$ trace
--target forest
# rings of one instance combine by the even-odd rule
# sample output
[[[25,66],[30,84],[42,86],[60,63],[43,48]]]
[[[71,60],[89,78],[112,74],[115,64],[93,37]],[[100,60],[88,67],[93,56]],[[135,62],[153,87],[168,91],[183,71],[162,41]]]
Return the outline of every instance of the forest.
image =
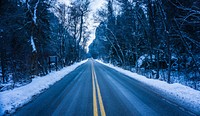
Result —
[[[200,6],[200,1],[196,0],[140,0],[142,1],[134,0],[107,0],[105,7],[99,10],[95,16],[95,18],[101,22],[95,31],[96,38],[90,46],[90,52],[93,58],[96,58],[123,68],[140,74],[150,78],[157,79],[171,83],[180,83],[196,89],[200,89]]]
[[[87,40],[90,33],[87,29],[87,24],[86,26],[85,19],[89,11],[89,1],[78,1],[71,2],[69,6],[67,6],[63,3],[61,3],[56,0],[1,0],[0,3],[0,47],[0,88],[4,88],[4,85],[9,84],[6,89],[17,87],[31,82],[32,78],[36,76],[41,76],[46,75],[53,70],[59,70],[65,66],[70,65],[81,60],[86,58],[86,49],[85,49]],[[51,57],[56,58],[57,62],[49,62]]]
[[[53,70],[59,70],[64,67],[87,58],[99,59],[104,61],[150,78],[157,79],[171,83],[180,83],[191,87],[200,90],[200,4],[200,0],[105,0],[105,4],[93,16],[94,20],[100,23],[96,28],[94,41],[90,44],[88,53],[87,48],[91,33],[87,23],[88,16],[91,11],[91,0],[72,0],[69,5],[62,3],[57,0],[1,0],[0,4],[0,87],[1,91],[14,88],[20,86],[30,83],[35,76],[45,76]]]

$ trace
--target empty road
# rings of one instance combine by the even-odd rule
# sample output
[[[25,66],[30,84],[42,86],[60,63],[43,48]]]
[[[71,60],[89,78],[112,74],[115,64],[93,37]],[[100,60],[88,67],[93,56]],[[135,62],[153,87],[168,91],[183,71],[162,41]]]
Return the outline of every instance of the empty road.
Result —
[[[35,97],[31,102],[20,108],[12,115],[21,116],[106,116],[104,115],[111,116],[188,116],[193,115],[179,106],[173,104],[158,94],[146,85],[143,84],[108,67],[105,66],[93,60],[87,60],[89,61],[80,66],[72,72],[67,75],[61,80],[52,86],[47,90],[41,94]]]

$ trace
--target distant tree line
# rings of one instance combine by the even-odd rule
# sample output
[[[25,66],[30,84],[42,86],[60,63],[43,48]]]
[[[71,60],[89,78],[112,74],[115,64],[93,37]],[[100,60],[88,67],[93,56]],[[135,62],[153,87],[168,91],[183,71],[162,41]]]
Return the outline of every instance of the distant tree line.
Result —
[[[32,77],[36,75],[45,75],[49,73],[49,56],[54,56],[58,57],[58,64],[57,68],[61,68],[65,66],[81,60],[85,58],[86,50],[85,51],[86,43],[89,35],[85,21],[87,17],[88,10],[90,2],[86,0],[85,2],[79,1],[81,0],[76,0],[68,6],[64,5],[66,4],[59,3],[55,0],[1,0],[0,3],[0,69],[0,82],[4,83],[12,81],[15,83],[18,82],[30,82]]]
[[[184,73],[184,78],[196,82],[200,80],[200,6],[200,2],[197,0],[126,0],[107,0],[107,7],[102,9],[97,12],[96,16],[96,20],[102,21],[96,30],[96,38],[90,46],[90,52],[92,57],[100,59],[125,68],[129,68],[134,67],[136,72],[141,73],[141,69],[145,72],[149,71],[152,73],[146,76],[150,78],[160,78],[161,70],[165,70],[165,76],[164,80],[170,83],[172,82],[171,77],[172,73],[178,72],[178,75]],[[119,6],[116,12],[116,4]]]

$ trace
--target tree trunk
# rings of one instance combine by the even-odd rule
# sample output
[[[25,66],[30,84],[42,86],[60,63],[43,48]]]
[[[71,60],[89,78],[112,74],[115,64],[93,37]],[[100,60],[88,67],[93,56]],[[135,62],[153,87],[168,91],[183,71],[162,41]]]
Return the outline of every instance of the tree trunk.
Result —
[[[160,64],[159,59],[159,50],[157,50],[157,72],[156,79],[159,79],[159,74],[160,66],[159,62]]]
[[[6,71],[6,59],[5,61],[6,57],[6,50],[2,48],[1,49],[1,63],[2,75],[2,79],[3,83],[5,83]],[[1,45],[2,45],[2,44],[1,43]]]
[[[78,59],[80,59],[80,49],[79,45],[82,38],[82,34],[83,26],[83,14],[84,16],[83,11],[81,11],[81,16],[80,29],[79,28],[80,32],[79,37],[77,45],[78,49]]]
[[[149,53],[150,57],[150,64],[149,68],[150,70],[154,67],[152,67],[153,59],[152,57],[153,53],[153,43],[154,35],[153,34],[155,30],[154,19],[153,13],[152,2],[151,0],[148,0],[148,11],[149,17],[150,31],[150,35],[149,33],[150,37],[150,42],[149,40],[150,44],[150,55]],[[150,77],[151,79],[151,74]]]
[[[167,44],[168,58],[168,72],[167,76],[168,74],[167,79],[168,79],[167,82],[170,83],[171,79],[170,80],[171,70],[171,56],[170,43],[170,39],[171,38],[167,37]]]

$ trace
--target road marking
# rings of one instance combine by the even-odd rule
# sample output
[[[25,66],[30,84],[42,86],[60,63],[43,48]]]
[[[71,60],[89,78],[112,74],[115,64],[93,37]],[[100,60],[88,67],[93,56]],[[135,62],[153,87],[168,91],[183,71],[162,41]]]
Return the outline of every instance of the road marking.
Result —
[[[100,90],[99,85],[97,81],[95,70],[94,71],[94,77],[96,81],[97,89],[97,90],[99,101],[100,106],[101,116],[106,116],[106,115],[103,103]]]
[[[93,61],[92,63],[92,79],[93,83],[92,81],[93,85],[93,108],[94,116],[98,116],[97,104],[96,97],[96,89],[97,86],[97,91],[98,97],[97,95],[99,103],[100,106],[101,116],[106,116],[106,115],[103,103],[101,94],[98,82],[96,76],[97,78],[96,73],[94,67]],[[95,83],[96,84],[96,88],[95,85]]]
[[[93,93],[93,114],[94,116],[98,116],[97,104],[96,97],[96,89],[94,79],[94,74],[93,63],[92,65],[92,79]]]

